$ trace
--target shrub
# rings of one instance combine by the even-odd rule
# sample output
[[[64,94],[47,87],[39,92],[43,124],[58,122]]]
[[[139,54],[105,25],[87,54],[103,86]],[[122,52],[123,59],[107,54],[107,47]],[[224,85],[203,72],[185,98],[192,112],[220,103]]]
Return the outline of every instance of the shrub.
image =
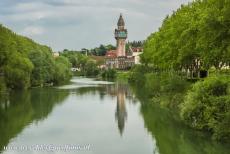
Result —
[[[0,98],[1,96],[1,92],[5,92],[7,90],[4,78],[0,76]]]
[[[55,67],[54,82],[56,84],[64,83],[69,80],[72,76],[72,73],[70,69],[71,67],[71,65],[67,58],[63,57],[64,56],[60,56],[56,58],[55,61]]]
[[[143,85],[145,80],[145,73],[151,72],[151,69],[150,68],[143,65],[135,65],[130,71],[129,75],[128,80],[130,83],[133,83],[137,85]]]
[[[86,63],[84,71],[85,71],[84,74],[86,76],[97,76],[99,74],[99,70],[95,62],[91,60],[88,60]]]
[[[116,78],[117,71],[114,69],[107,69],[109,70],[104,70],[101,74],[102,78],[107,79],[112,79]]]
[[[194,84],[191,90],[187,94],[184,101],[181,106],[181,116],[184,121],[190,126],[199,130],[204,130],[209,131],[214,139],[221,140],[226,140],[230,139],[230,83],[230,79],[226,77],[222,76],[212,77],[207,78],[203,81],[200,81]]]

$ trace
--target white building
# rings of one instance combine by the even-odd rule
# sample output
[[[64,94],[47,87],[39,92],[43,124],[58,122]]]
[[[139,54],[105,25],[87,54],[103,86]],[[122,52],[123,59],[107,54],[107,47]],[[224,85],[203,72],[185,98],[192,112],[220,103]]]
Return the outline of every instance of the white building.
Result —
[[[131,50],[132,56],[133,56],[135,60],[135,64],[140,64],[140,56],[143,52],[143,48],[139,47],[130,47],[130,52]]]

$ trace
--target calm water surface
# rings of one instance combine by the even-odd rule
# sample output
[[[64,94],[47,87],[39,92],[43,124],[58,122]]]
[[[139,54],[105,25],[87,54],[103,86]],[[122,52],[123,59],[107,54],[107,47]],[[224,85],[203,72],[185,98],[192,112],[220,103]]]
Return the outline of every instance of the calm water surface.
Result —
[[[131,89],[126,83],[117,83],[102,81],[97,81],[93,79],[83,78],[72,78],[71,84],[53,88],[33,89],[26,91],[16,91],[0,99],[0,153],[8,154],[51,153],[57,154],[62,153],[97,154],[188,154],[229,154],[230,152],[227,145],[222,145],[211,141],[205,137],[187,128],[168,111],[155,105],[149,105],[145,102],[137,97],[133,91],[139,91]],[[59,148],[67,147],[72,148],[65,151]],[[82,149],[75,149],[79,145]]]

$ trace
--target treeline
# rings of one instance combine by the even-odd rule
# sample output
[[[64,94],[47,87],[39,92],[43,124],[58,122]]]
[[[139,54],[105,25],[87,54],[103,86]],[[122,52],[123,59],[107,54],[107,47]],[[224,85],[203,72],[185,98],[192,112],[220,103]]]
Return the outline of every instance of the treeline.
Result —
[[[187,5],[184,5],[170,16],[166,17],[158,31],[150,35],[144,44],[144,52],[141,56],[141,61],[143,65],[135,66],[130,72],[129,81],[135,85],[143,88],[143,95],[151,99],[153,103],[158,103],[164,106],[175,109],[185,123],[195,129],[207,132],[211,135],[213,139],[221,141],[229,142],[230,136],[230,79],[229,75],[230,55],[230,0],[197,0]],[[197,72],[203,69],[209,72],[208,78],[193,82],[188,82],[183,75],[183,71],[191,71]]]
[[[110,44],[106,45],[101,44],[99,47],[91,48],[93,49],[88,49],[84,48],[79,51],[65,49],[63,50],[64,52],[71,51],[80,52],[78,53],[84,54],[90,56],[105,56],[107,52],[107,51],[112,50],[116,50],[116,46]],[[143,47],[144,41],[130,41],[130,42],[128,41],[126,45],[126,49],[129,50],[130,45],[132,47]]]
[[[172,15],[165,18],[162,25],[157,32],[151,34],[145,43],[144,48],[144,53],[142,56],[142,62],[163,69],[172,69],[176,70],[189,69],[191,70],[196,69],[208,69],[213,66],[217,69],[219,69],[226,65],[229,66],[230,64],[230,34],[229,30],[230,24],[230,1],[226,0],[197,0],[187,5],[183,5],[176,11]]]
[[[0,26],[0,72],[1,78],[3,78],[5,83],[8,88],[15,89],[22,89],[27,88],[33,86],[42,86],[45,84],[58,84],[62,82],[66,81],[70,79],[71,75],[70,69],[71,65],[68,60],[64,57],[53,58],[52,51],[49,47],[41,45],[26,37],[18,35],[7,28],[1,25]]]
[[[63,52],[60,52],[60,55],[67,58],[70,63],[71,63],[72,67],[78,69],[75,72],[77,73],[74,75],[87,76],[97,76],[99,74],[98,61],[94,60],[91,56],[85,56],[87,55],[80,53],[82,52],[74,51],[73,51],[65,49]]]
[[[91,55],[100,56],[105,56],[107,51],[111,50],[115,50],[116,48],[116,47],[110,44],[111,45],[100,45],[100,46],[89,50],[89,54]]]
[[[87,50],[88,54],[88,55],[101,56],[105,56],[107,51],[112,50],[116,50],[116,47],[110,44],[108,45],[101,45],[98,47],[91,49],[82,49],[82,53],[85,53]],[[128,51],[130,46],[133,47],[142,47],[144,43],[144,41],[129,41],[131,42],[127,42],[126,47],[126,48]]]
[[[129,41],[128,40],[127,45],[134,47],[143,47],[144,43],[144,41]]]
[[[107,51],[111,50],[115,50],[116,48],[116,47],[110,44],[108,45],[102,45],[102,44],[98,47],[97,47],[90,49],[83,48],[79,51],[73,50],[64,49],[63,51],[73,51],[78,52],[82,54],[93,56],[105,56]]]

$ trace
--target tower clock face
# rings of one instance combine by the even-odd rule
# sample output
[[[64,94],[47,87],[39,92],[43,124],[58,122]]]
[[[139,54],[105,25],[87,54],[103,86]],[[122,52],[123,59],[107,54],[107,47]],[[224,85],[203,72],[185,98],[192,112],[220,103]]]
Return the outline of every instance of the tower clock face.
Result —
[[[122,38],[126,38],[127,37],[127,33],[124,31],[119,31],[118,33],[118,37]]]

